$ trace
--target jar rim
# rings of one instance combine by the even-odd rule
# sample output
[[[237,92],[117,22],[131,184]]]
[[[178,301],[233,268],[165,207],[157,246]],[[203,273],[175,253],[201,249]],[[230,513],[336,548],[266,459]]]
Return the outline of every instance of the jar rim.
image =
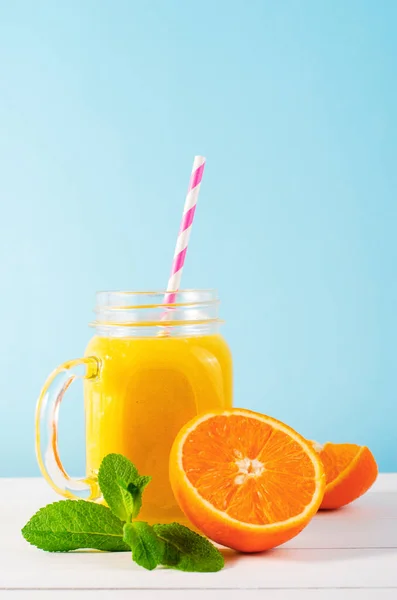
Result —
[[[126,295],[162,295],[171,294],[202,293],[217,294],[217,290],[214,288],[182,288],[184,289],[172,290],[164,290],[164,289],[148,291],[141,291],[119,290],[100,290],[96,292],[96,296],[103,294]]]
[[[133,329],[142,330],[142,328],[158,328],[162,332],[165,328],[174,330],[181,329],[195,331],[202,331],[218,327],[221,322],[218,315],[219,299],[216,289],[183,289],[175,292],[165,291],[109,291],[97,292],[95,312],[96,320],[89,324],[99,330],[112,330]]]
[[[155,291],[100,291],[96,293],[96,308],[101,311],[105,306],[108,310],[143,308],[170,307],[187,307],[195,305],[215,304],[219,302],[217,291],[214,289],[182,289],[174,292],[165,290]]]

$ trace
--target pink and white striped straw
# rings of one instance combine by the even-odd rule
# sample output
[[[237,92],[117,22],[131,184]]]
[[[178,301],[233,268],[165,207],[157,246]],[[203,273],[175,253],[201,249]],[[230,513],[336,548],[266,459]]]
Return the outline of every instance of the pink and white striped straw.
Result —
[[[198,198],[205,165],[205,158],[201,156],[195,156],[189,185],[184,207],[182,219],[175,249],[171,272],[164,301],[165,304],[175,304],[176,294],[180,287],[182,273],[193,222],[196,206]]]

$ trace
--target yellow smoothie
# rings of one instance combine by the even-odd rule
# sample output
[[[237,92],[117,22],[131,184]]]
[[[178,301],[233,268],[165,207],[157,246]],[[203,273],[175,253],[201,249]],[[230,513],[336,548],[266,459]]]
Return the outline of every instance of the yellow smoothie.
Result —
[[[102,459],[106,454],[114,452],[123,454],[135,464],[141,474],[152,476],[152,481],[144,492],[143,506],[138,519],[153,522],[167,522],[184,520],[182,514],[176,503],[169,483],[168,470],[169,453],[174,439],[181,426],[197,414],[217,408],[227,408],[232,406],[232,360],[228,346],[220,334],[186,337],[106,337],[94,336],[86,348],[86,356],[95,356],[101,363],[100,374],[96,380],[85,380],[86,447],[87,476],[95,477]]]

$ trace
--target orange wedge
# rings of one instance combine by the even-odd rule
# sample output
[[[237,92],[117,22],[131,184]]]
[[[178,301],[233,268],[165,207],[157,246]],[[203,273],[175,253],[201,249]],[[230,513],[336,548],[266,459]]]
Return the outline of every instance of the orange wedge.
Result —
[[[367,447],[354,444],[339,444],[327,443],[323,446],[313,443],[314,448],[317,449],[324,466],[327,483],[323,500],[320,507],[322,509],[335,509],[347,505],[361,496],[370,488],[377,478],[378,470],[377,464],[373,455]]]
[[[216,542],[243,552],[256,552],[272,548],[296,536],[309,522],[320,506],[325,488],[325,476],[321,460],[311,444],[292,429],[273,418],[242,409],[232,409],[212,412],[196,417],[182,428],[174,442],[170,457],[170,481],[177,501],[189,520],[202,532]]]

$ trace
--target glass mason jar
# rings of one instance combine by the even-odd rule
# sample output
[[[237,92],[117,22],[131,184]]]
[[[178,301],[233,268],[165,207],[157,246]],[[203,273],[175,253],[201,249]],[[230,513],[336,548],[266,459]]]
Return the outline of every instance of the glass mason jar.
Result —
[[[119,453],[129,458],[137,467],[141,474],[152,476],[152,481],[146,489],[140,519],[152,522],[167,522],[184,520],[170,487],[168,473],[169,454],[174,438],[182,426],[195,415],[215,409],[229,408],[232,404],[232,360],[229,348],[219,331],[221,323],[218,317],[219,300],[214,290],[185,290],[172,295],[172,304],[164,304],[165,292],[98,292],[96,298],[96,320],[91,324],[95,329],[95,334],[87,346],[84,358],[69,361],[58,367],[47,380],[39,398],[36,413],[36,449],[39,465],[45,478],[59,494],[69,498],[83,498],[95,501],[102,501],[97,482],[98,468],[104,456],[110,453]],[[57,427],[59,407],[68,388],[76,378],[83,378],[86,428],[86,476],[78,479],[69,476],[62,465],[58,450]]]

